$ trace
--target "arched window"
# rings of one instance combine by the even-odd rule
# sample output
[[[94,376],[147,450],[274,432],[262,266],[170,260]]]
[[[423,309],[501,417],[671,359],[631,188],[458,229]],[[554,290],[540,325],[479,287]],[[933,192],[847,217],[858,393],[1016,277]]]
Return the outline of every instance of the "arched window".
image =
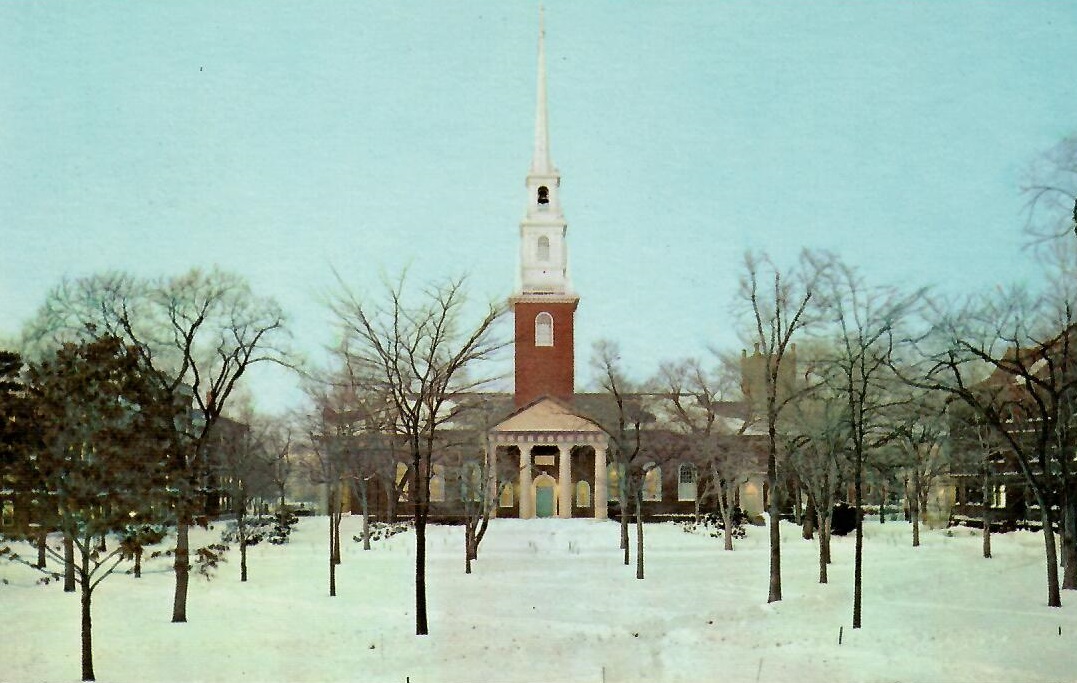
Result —
[[[590,488],[587,482],[583,481],[579,481],[576,486],[576,507],[587,508],[591,506],[590,493]]]
[[[396,471],[394,484],[400,490],[399,501],[407,501],[410,479],[409,468],[404,462],[396,462]]]
[[[697,470],[695,466],[689,463],[680,464],[678,478],[678,500],[685,501],[692,501],[696,500],[697,494]]]
[[[610,463],[607,468],[607,494],[608,501],[618,501],[620,497],[622,482],[621,472],[623,467],[618,463]]]
[[[549,261],[550,257],[550,239],[546,236],[540,236],[537,241],[537,259],[540,261]]]
[[[645,473],[643,492],[643,499],[649,501],[660,501],[662,498],[662,489],[661,468],[652,462],[644,466]]]
[[[499,507],[510,508],[514,505],[514,489],[512,483],[504,484],[499,497]]]
[[[993,488],[992,494],[991,507],[994,508],[1006,508],[1006,486],[1004,485],[999,485]]]
[[[475,502],[481,500],[482,490],[482,475],[481,468],[477,462],[471,461],[465,463],[461,469],[460,476],[460,500]]]
[[[441,465],[433,465],[433,473],[430,479],[429,488],[429,498],[430,502],[443,502],[445,499],[445,491],[444,478],[442,474],[443,468]]]
[[[553,327],[553,318],[548,312],[543,312],[538,314],[535,321],[535,346],[554,346]]]
[[[545,186],[539,186],[537,193],[537,202],[541,205],[545,205],[549,203],[549,189]]]

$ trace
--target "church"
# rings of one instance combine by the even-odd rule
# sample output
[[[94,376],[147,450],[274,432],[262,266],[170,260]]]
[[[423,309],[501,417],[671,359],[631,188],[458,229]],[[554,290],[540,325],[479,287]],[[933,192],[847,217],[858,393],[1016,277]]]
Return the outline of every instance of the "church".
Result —
[[[540,18],[535,125],[531,163],[525,178],[527,197],[525,214],[519,226],[519,274],[517,288],[509,300],[514,323],[514,394],[487,397],[487,401],[502,418],[485,430],[486,471],[500,473],[488,481],[488,496],[497,502],[492,516],[525,519],[550,517],[605,519],[618,513],[623,467],[612,461],[609,425],[616,425],[616,405],[611,395],[576,392],[574,358],[574,322],[580,298],[572,286],[568,264],[568,228],[560,197],[561,175],[550,155],[544,32]],[[663,433],[655,416],[650,414],[650,429],[643,435],[644,448],[636,458],[646,470],[643,488],[643,511],[649,519],[685,517],[697,511],[697,500],[706,489],[706,465],[683,456],[647,452],[648,437]],[[430,492],[431,519],[451,521],[461,513],[459,473],[435,461],[432,472]],[[754,515],[762,511],[764,502],[762,467],[741,483],[734,503]],[[740,437],[747,458],[756,461],[758,440],[746,431]],[[745,419],[743,404],[734,404],[729,420]],[[638,394],[627,398],[644,411],[647,397]]]

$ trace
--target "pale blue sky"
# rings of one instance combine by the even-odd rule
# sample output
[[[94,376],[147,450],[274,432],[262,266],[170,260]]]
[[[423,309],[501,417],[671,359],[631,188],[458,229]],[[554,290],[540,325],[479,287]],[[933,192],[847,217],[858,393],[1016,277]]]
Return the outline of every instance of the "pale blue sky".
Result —
[[[4,3],[0,10],[0,338],[14,336],[60,278],[115,268],[152,276],[215,263],[248,277],[258,292],[276,297],[288,310],[300,346],[313,354],[332,339],[322,295],[333,287],[333,267],[360,292],[377,290],[380,276],[409,264],[416,282],[467,271],[476,298],[505,298],[516,282],[518,228],[533,132],[537,7],[528,2],[413,2]],[[744,249],[759,247],[788,262],[802,246],[834,249],[882,283],[936,284],[950,291],[970,291],[1037,275],[1033,257],[1023,251],[1021,177],[1030,159],[1077,129],[1077,2],[566,2],[546,2],[551,150],[562,175],[572,277],[582,299],[577,317],[577,384],[586,385],[590,343],[602,335],[620,340],[626,361],[643,377],[663,359],[699,354],[710,344],[738,347],[732,308]],[[255,390],[264,406],[276,409],[294,399],[284,379],[259,376]]]

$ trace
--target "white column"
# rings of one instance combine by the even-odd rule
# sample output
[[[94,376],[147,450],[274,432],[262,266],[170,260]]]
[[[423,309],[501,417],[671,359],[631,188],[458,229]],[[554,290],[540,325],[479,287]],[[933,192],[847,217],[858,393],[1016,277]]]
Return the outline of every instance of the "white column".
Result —
[[[608,515],[608,503],[606,453],[605,446],[594,445],[595,459],[595,474],[594,479],[595,483],[593,493],[594,515],[596,519],[607,519]]]
[[[516,444],[520,451],[520,472],[519,519],[528,519],[534,517],[534,509],[532,491],[531,460],[530,448],[525,444]]]
[[[573,487],[571,477],[571,449],[567,446],[561,446],[559,449],[559,505],[558,516],[561,518],[572,518]]]

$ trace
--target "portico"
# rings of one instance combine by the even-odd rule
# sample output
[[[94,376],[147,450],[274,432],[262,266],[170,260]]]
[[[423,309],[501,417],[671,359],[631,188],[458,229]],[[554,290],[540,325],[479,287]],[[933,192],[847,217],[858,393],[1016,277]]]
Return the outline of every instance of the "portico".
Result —
[[[600,520],[607,517],[607,481],[606,452],[608,436],[597,423],[573,412],[569,406],[555,399],[543,397],[521,408],[490,430],[488,454],[490,471],[505,472],[508,468],[499,465],[498,458],[509,458],[519,463],[518,477],[511,483],[512,497],[500,496],[498,510],[499,516],[516,516],[520,518],[589,516]]]

